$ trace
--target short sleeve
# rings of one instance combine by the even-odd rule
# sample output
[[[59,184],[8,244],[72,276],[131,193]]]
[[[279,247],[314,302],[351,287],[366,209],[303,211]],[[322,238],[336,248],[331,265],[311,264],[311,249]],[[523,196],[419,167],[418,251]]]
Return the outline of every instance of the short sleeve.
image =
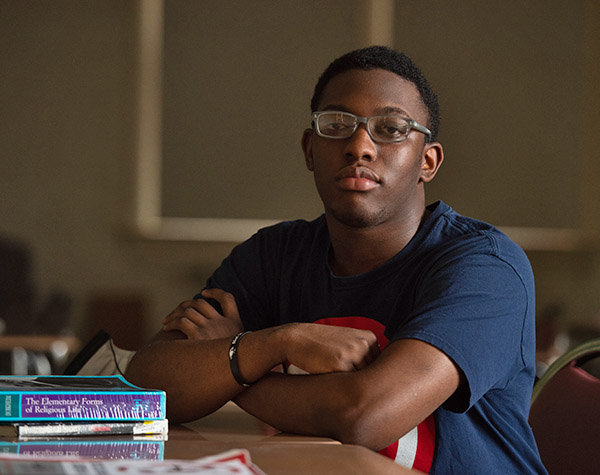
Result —
[[[515,268],[505,261],[492,254],[474,254],[465,256],[443,259],[427,271],[415,297],[414,310],[407,323],[398,330],[392,339],[413,338],[430,343],[448,355],[458,366],[466,377],[466,386],[455,394],[446,404],[446,408],[456,412],[466,411],[490,389],[503,389],[525,365],[523,350],[524,328],[533,296],[529,294],[526,284]]]

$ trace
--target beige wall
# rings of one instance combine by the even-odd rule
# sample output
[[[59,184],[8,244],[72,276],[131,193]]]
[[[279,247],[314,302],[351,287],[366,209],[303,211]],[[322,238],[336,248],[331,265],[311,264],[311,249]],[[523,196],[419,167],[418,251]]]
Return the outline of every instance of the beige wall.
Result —
[[[86,302],[96,293],[139,294],[148,302],[146,333],[156,330],[158,319],[181,300],[192,295],[231,247],[228,243],[165,242],[140,239],[131,233],[132,203],[134,193],[137,2],[116,0],[52,1],[0,0],[0,154],[0,233],[27,241],[33,251],[35,280],[41,301],[52,289],[63,289],[74,299],[73,326],[78,333],[85,326]],[[447,159],[429,193],[432,199],[442,198],[460,211],[505,226],[533,226],[599,229],[589,215],[598,208],[596,145],[590,131],[598,129],[597,52],[598,9],[589,2],[533,1],[481,2],[396,2],[394,43],[420,63],[439,93],[443,112],[441,139],[446,147]],[[297,2],[262,1],[188,2],[168,0],[165,12],[165,111],[163,212],[174,214],[228,216],[239,211],[253,217],[288,217],[319,212],[309,175],[304,172],[298,141],[308,113],[308,101],[316,76],[333,56],[367,43],[364,8],[359,1]],[[600,309],[597,255],[578,252],[530,252],[538,283],[539,307],[561,300],[570,318],[584,321]],[[210,127],[230,117],[233,111],[249,124],[242,141],[215,140]],[[290,117],[284,132],[274,136],[266,130],[274,114]],[[189,189],[225,191],[226,200],[189,195]],[[224,183],[219,173],[244,172],[234,184]]]

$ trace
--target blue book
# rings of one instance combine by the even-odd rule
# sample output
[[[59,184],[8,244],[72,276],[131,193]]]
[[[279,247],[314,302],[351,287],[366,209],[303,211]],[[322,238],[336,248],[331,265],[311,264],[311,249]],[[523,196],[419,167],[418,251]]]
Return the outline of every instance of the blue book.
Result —
[[[74,421],[91,420],[102,421],[157,420],[166,418],[166,395],[165,391],[140,388],[128,382],[120,375],[112,376],[0,376],[0,422],[25,421]]]

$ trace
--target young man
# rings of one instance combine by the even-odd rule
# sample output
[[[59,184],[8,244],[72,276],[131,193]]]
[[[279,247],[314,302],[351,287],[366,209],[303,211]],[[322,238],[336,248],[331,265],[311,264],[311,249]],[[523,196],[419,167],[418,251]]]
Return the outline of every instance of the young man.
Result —
[[[313,222],[289,221],[263,230],[235,249],[209,279],[205,290],[197,298],[184,302],[163,320],[163,330],[134,356],[126,375],[141,386],[163,388],[168,392],[169,416],[175,422],[203,417],[231,399],[247,411],[283,431],[326,436],[378,450],[404,464],[430,473],[545,473],[527,419],[534,374],[534,284],[530,266],[524,253],[498,230],[482,222],[460,216],[442,201],[426,207],[424,185],[433,179],[443,160],[442,146],[435,141],[439,122],[437,100],[423,75],[406,56],[381,46],[351,52],[333,62],[319,79],[311,105],[312,125],[301,139],[307,167],[312,173],[326,212]],[[303,369],[303,375],[271,371],[280,365]]]

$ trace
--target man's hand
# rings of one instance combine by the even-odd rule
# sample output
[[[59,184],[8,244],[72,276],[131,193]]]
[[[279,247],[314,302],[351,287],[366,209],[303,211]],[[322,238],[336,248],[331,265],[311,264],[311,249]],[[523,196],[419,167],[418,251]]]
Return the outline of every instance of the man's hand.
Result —
[[[221,306],[223,314],[219,313],[209,302],[203,299],[184,301],[162,320],[163,326],[163,331],[180,331],[189,339],[198,339],[207,340],[231,337],[243,330],[236,302],[232,294],[219,289],[207,289],[202,292],[203,297],[215,299]]]
[[[286,334],[287,343],[284,347],[285,358],[287,362],[311,374],[319,374],[337,372],[348,372],[364,368],[377,358],[380,352],[376,337],[371,331],[309,323],[294,323],[280,327]]]

